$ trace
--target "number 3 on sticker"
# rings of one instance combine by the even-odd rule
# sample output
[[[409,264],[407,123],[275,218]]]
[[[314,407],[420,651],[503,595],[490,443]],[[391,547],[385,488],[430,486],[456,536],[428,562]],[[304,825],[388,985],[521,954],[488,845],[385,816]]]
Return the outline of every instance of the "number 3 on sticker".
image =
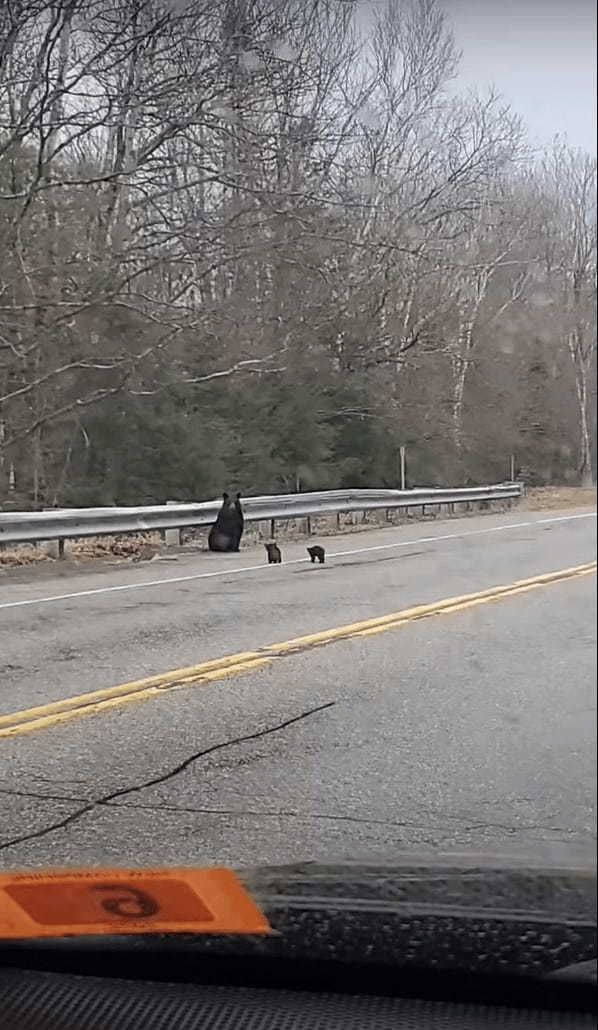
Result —
[[[162,918],[172,922],[200,921],[205,924],[213,919],[212,913],[186,881],[182,879],[139,877],[138,886],[128,880],[115,878],[108,881],[93,876],[58,879],[50,889],[42,889],[39,883],[16,882],[4,889],[38,924],[53,926],[68,923],[74,926],[125,923],[156,918],[161,911]]]
[[[150,895],[139,889],[123,884],[118,884],[93,885],[92,890],[100,892],[109,892],[114,893],[118,896],[104,898],[101,903],[101,907],[108,913],[123,918],[138,918],[156,915],[159,911],[159,906]]]

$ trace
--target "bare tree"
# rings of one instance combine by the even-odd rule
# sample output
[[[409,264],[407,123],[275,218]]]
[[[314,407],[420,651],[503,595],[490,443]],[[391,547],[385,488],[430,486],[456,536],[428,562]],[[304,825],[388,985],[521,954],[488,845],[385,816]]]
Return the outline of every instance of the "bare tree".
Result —
[[[433,466],[462,476],[498,432],[505,447],[516,448],[518,432],[532,451],[547,452],[546,436],[524,428],[557,415],[565,438],[575,437],[581,477],[587,481],[591,462],[590,398],[594,364],[595,165],[558,147],[539,170],[530,161],[519,120],[497,96],[460,96],[448,89],[459,59],[446,16],[433,0],[377,4],[366,33],[353,5],[326,0],[6,0],[0,16],[0,483],[36,504],[59,499],[78,475],[84,484],[107,473],[96,451],[109,451],[117,434],[160,426],[161,435],[216,433],[220,466],[241,461],[245,442],[236,411],[249,411],[255,436],[243,462],[267,488],[272,468],[281,484],[323,482],[357,468],[363,439],[395,450],[398,434],[422,444]],[[263,396],[268,427],[260,429],[259,396]],[[290,423],[300,418],[304,445]]]
[[[572,150],[557,141],[542,163],[542,176],[547,214],[543,273],[546,289],[550,291],[550,317],[570,358],[574,375],[578,434],[578,472],[583,485],[592,485],[592,438],[590,426],[591,410],[590,385],[596,366],[596,160],[588,155]]]

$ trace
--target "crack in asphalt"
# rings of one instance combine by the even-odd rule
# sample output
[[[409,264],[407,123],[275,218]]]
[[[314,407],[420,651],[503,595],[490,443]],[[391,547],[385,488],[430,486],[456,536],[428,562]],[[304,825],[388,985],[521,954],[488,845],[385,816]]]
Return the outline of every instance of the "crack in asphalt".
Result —
[[[453,831],[457,827],[427,823],[417,823],[407,820],[398,820],[323,813],[305,813],[290,809],[268,810],[213,808],[173,805],[165,803],[156,804],[128,802],[114,803],[113,798],[129,792],[136,791],[152,785],[152,781],[132,788],[88,802],[88,799],[69,795],[55,795],[16,790],[8,788],[0,788],[0,793],[13,796],[43,800],[66,801],[74,803],[87,803],[84,808],[73,814],[75,818],[94,807],[103,807],[189,814],[283,818],[289,818],[379,825],[392,827],[433,831]],[[490,822],[470,823],[457,828],[464,833],[477,830],[498,829],[512,834],[529,831],[539,831],[571,834],[571,828],[541,824],[528,824],[520,826]],[[454,823],[462,821],[459,816],[451,816]],[[310,712],[295,718],[304,718]],[[202,752],[197,758],[208,752]],[[245,737],[238,740],[252,739]],[[228,743],[240,742],[236,740]]]
[[[59,829],[63,829],[98,807],[107,806],[116,799],[168,781],[182,772],[198,760],[216,751],[242,743],[261,738],[279,731],[333,706],[337,702],[328,702],[305,711],[293,717],[271,727],[224,741],[192,754],[183,761],[168,771],[133,786],[122,788],[86,802],[80,808],[61,819],[38,830],[0,842],[0,850],[5,850],[15,845],[43,837]]]
[[[35,799],[40,800],[67,801],[81,804],[91,801],[93,799],[68,795],[59,795],[39,793],[32,791],[26,791],[1,787],[0,793],[10,796]]]

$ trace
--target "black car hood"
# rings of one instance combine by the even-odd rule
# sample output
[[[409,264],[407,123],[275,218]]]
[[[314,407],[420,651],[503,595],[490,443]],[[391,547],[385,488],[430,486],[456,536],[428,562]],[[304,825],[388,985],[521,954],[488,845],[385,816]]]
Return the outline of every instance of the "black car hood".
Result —
[[[405,968],[528,976],[571,975],[585,962],[585,978],[595,970],[596,948],[596,869],[535,868],[524,862],[499,863],[492,859],[465,857],[415,859],[411,857],[388,865],[307,863],[238,869],[237,873],[276,931],[269,937],[173,935],[101,938],[104,956],[107,949],[157,951],[184,950],[187,956],[241,956],[349,963],[356,962]],[[98,938],[35,942],[38,950],[98,948]]]
[[[390,865],[322,865],[314,863],[243,871],[240,875],[282,938],[257,941],[251,947],[309,958],[359,961],[442,970],[468,969],[473,972],[542,975],[596,960],[596,869],[534,868],[524,863],[500,865],[494,861],[468,858],[407,861]]]

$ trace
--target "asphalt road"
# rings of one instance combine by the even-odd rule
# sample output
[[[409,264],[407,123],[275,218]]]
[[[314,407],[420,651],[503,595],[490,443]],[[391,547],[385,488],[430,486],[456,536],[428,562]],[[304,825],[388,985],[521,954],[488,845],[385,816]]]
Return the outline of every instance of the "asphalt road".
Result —
[[[0,863],[4,868],[72,864],[248,864],[306,859],[389,858],[404,851],[485,852],[581,862],[595,852],[595,575],[568,579],[460,611],[282,657],[247,674],[203,684],[0,742]],[[324,568],[303,562],[304,542],[285,547],[286,564],[263,568],[259,551],[227,556],[186,556],[177,561],[49,577],[9,575],[0,580],[0,646],[1,710],[5,713],[399,610],[582,564],[595,558],[595,518],[585,513],[516,513],[421,524],[326,540],[329,558]]]

